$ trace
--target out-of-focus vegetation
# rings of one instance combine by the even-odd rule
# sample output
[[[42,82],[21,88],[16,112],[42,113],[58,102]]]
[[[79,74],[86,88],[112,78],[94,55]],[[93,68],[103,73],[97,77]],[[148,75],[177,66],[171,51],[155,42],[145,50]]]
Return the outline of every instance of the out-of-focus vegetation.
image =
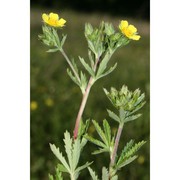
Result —
[[[105,12],[114,15],[125,15],[132,16],[136,18],[138,18],[149,19],[150,15],[150,0],[140,0],[136,1],[132,0],[128,0],[128,2],[123,0],[72,0],[64,0],[66,1],[58,0],[31,0],[31,5],[37,7],[43,7],[56,8],[58,7],[71,9],[84,12]]]
[[[86,59],[87,55],[87,44],[84,35],[84,25],[86,21],[97,27],[102,20],[110,22],[117,28],[120,20],[126,19],[137,27],[138,31],[142,37],[138,42],[133,41],[128,45],[118,50],[113,56],[110,63],[113,65],[115,61],[118,61],[118,65],[115,71],[105,78],[98,81],[92,89],[83,117],[88,118],[92,118],[96,120],[101,124],[105,117],[113,127],[113,131],[116,131],[117,124],[109,118],[106,109],[113,109],[102,89],[104,87],[108,89],[113,86],[119,89],[125,83],[132,91],[139,87],[146,95],[146,103],[140,112],[144,115],[135,122],[126,125],[123,131],[120,143],[120,148],[124,146],[126,142],[133,138],[138,142],[143,139],[147,141],[143,148],[139,152],[140,156],[136,161],[124,168],[119,174],[119,179],[124,180],[149,180],[150,176],[149,171],[149,145],[150,141],[149,116],[149,73],[150,69],[149,64],[149,23],[145,21],[122,17],[113,17],[104,14],[76,13],[72,11],[64,11],[60,8],[61,16],[67,20],[67,25],[61,32],[68,35],[64,48],[66,52],[78,62],[78,54]],[[47,48],[38,40],[38,35],[42,32],[41,28],[42,24],[41,15],[44,12],[57,12],[57,10],[37,9],[31,9],[31,180],[47,180],[49,172],[53,173],[57,160],[49,148],[49,143],[53,143],[63,148],[63,133],[67,130],[72,133],[77,113],[81,100],[81,93],[78,87],[70,79],[66,72],[67,66],[66,62],[60,53],[46,53]],[[103,165],[108,165],[109,158],[103,155],[95,156],[90,156],[90,153],[95,150],[95,146],[89,143],[85,148],[82,154],[82,162],[89,161],[94,161],[92,168],[100,171]],[[90,179],[88,170],[86,170],[80,175],[80,180]],[[93,126],[90,126],[89,131],[92,135],[96,136]]]

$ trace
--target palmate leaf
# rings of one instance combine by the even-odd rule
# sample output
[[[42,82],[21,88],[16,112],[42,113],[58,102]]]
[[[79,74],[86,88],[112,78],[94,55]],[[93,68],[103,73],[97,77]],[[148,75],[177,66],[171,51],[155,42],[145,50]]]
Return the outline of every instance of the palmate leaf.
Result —
[[[134,141],[132,140],[130,140],[126,145],[122,151],[122,152],[116,164],[117,168],[118,169],[119,169],[130,163],[136,159],[137,157],[138,156],[134,154],[146,143],[146,141],[142,141],[138,143],[137,142],[134,146]]]
[[[73,75],[71,71],[72,70],[67,69],[67,73],[74,83],[78,85],[79,87],[80,85],[80,84],[76,77],[76,76]]]
[[[111,180],[118,180],[118,176],[116,175],[112,177]]]
[[[107,66],[107,64],[111,56],[111,53],[108,51],[104,57],[100,64],[97,72],[96,77],[97,78],[104,72]]]
[[[50,53],[59,51],[59,49],[57,48],[53,49],[50,49],[47,51],[46,52]]]
[[[109,115],[110,118],[111,116],[111,118],[119,123],[121,122],[121,119],[113,112],[109,110],[107,110],[107,111]]]
[[[103,120],[103,126],[105,134],[107,140],[109,145],[111,145],[111,129],[107,121],[108,120]]]
[[[59,160],[60,160],[61,164],[58,164],[58,171],[60,172],[64,172],[69,173],[70,177],[73,177],[74,179],[75,180],[77,179],[80,173],[80,171],[88,167],[91,163],[88,162],[83,165],[78,167],[78,165],[80,157],[81,152],[87,141],[85,138],[82,138],[82,140],[79,138],[78,138],[73,141],[71,137],[70,138],[70,134],[67,130],[64,134],[64,138],[65,150],[67,156],[68,162],[59,150],[59,148],[55,148],[57,147],[53,144],[50,144],[50,147],[52,151]],[[49,177],[52,178],[52,176]]]
[[[84,136],[87,140],[100,147],[99,149],[94,151],[92,154],[99,154],[104,152],[108,152],[111,153],[114,145],[114,137],[111,136],[111,129],[107,121],[108,120],[103,120],[103,129],[100,127],[98,123],[94,120],[92,120],[93,123],[97,132],[101,139],[101,140],[96,139],[92,137],[87,134]]]
[[[60,44],[61,49],[62,48],[64,44],[67,37],[68,36],[63,34],[62,37]]]
[[[133,161],[139,156],[135,155],[131,157],[130,157],[126,160],[121,163],[117,168],[118,170],[125,166],[129,164]]]
[[[104,143],[104,145],[105,143],[107,147],[109,145],[108,140],[107,138],[106,140],[106,135],[105,134],[99,125],[95,120],[92,120],[92,121],[97,132],[100,137]]]
[[[75,172],[79,172],[84,169],[91,165],[93,162],[88,162],[83,165],[78,167],[75,171]]]
[[[103,147],[101,148],[106,148],[106,144],[105,144],[102,142],[96,139],[95,139],[92,137],[86,134],[84,137],[89,141],[92,142],[92,143],[97,145],[98,146]]]
[[[72,166],[73,170],[75,170],[78,164],[80,156],[81,148],[80,144],[80,140],[78,139],[76,140],[75,140],[73,145],[72,152],[72,160],[73,168]]]
[[[106,152],[109,152],[109,149],[105,148],[101,148],[97,150],[96,150],[93,152],[91,153],[94,155]]]
[[[109,180],[109,173],[107,169],[108,168],[103,167],[102,170],[102,180]]]
[[[114,66],[113,66],[108,70],[104,73],[103,73],[100,75],[96,77],[96,80],[108,75],[109,74],[114,71],[114,70],[117,66],[117,63],[115,63]]]
[[[64,145],[65,149],[67,155],[70,168],[71,169],[73,169],[73,159],[72,148],[73,150],[72,145],[72,139],[70,138],[70,134],[66,131],[64,134],[64,138],[65,136],[64,140],[65,146]]]
[[[125,118],[124,122],[126,123],[127,122],[132,121],[140,117],[142,114],[137,114],[135,115],[129,116]]]
[[[88,168],[89,172],[92,178],[92,180],[99,180],[98,177],[93,170],[89,167]]]
[[[93,70],[84,60],[84,59],[79,56],[79,58],[81,63],[84,67],[89,73],[93,78],[95,75],[95,74]]]
[[[86,134],[90,123],[90,119],[87,119],[85,122],[85,124],[81,118],[80,125],[78,132],[78,137],[80,137],[78,138],[83,137],[84,134]]]
[[[59,163],[58,165],[55,169],[55,177],[54,179],[53,175],[49,174],[49,180],[63,180],[62,174],[60,168]]]
[[[62,154],[59,150],[59,148],[55,148],[57,147],[53,144],[50,144],[50,147],[55,156],[56,156],[68,171],[70,174],[70,168],[67,162],[66,161],[66,160]]]
[[[87,86],[87,79],[85,74],[81,71],[80,73],[80,77],[81,83],[80,87],[82,91],[82,93],[84,93]]]
[[[94,59],[92,55],[92,53],[89,49],[88,51],[88,56],[91,64],[91,68],[95,67],[94,66]]]

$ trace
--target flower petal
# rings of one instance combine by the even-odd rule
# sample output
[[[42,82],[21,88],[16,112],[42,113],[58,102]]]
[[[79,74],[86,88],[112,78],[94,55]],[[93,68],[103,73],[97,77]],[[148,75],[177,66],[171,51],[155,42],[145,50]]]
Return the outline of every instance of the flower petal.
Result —
[[[142,37],[139,35],[134,35],[130,37],[130,39],[134,40],[138,40]]]
[[[62,18],[57,22],[57,24],[58,26],[63,27],[66,22],[66,20]]]
[[[52,13],[49,14],[50,19],[54,20],[55,21],[59,19],[59,18],[58,14]]]
[[[135,26],[131,25],[129,25],[128,28],[128,30],[132,32],[132,34],[136,33],[137,32],[137,28]]]
[[[48,22],[49,16],[47,14],[43,13],[42,16],[43,21],[46,23]]]
[[[120,23],[119,27],[120,29],[121,30],[128,27],[128,22],[124,20],[123,19]]]

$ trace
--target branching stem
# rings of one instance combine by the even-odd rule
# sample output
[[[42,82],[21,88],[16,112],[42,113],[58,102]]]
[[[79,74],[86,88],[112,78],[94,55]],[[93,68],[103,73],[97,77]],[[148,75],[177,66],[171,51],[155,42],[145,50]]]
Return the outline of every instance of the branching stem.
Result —
[[[91,88],[94,82],[94,78],[91,76],[88,83],[84,94],[83,95],[83,96],[79,110],[76,120],[74,131],[74,139],[76,139],[78,135],[79,127],[82,116],[83,113],[85,108],[86,104],[89,94]],[[99,58],[97,58],[93,69],[94,69],[95,72],[99,61]]]
[[[79,83],[81,82],[78,74],[72,64],[70,60],[66,54],[63,49],[60,49],[60,51],[66,60],[70,67],[77,79]]]

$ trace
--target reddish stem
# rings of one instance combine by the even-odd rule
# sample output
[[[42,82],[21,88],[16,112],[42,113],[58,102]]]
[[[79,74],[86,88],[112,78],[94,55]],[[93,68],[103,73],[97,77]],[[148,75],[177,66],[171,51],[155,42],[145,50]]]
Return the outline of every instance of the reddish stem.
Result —
[[[113,166],[115,164],[115,160],[116,156],[119,143],[120,137],[122,132],[123,126],[123,124],[120,124],[118,130],[115,141],[114,149],[112,154],[111,159],[110,166]]]
[[[76,120],[76,122],[74,130],[74,139],[76,139],[78,135],[78,132],[81,118],[86,104],[88,96],[89,96],[89,94],[93,81],[93,80],[92,76],[89,80],[89,82],[87,86],[86,90],[83,96],[81,104],[79,110]]]

